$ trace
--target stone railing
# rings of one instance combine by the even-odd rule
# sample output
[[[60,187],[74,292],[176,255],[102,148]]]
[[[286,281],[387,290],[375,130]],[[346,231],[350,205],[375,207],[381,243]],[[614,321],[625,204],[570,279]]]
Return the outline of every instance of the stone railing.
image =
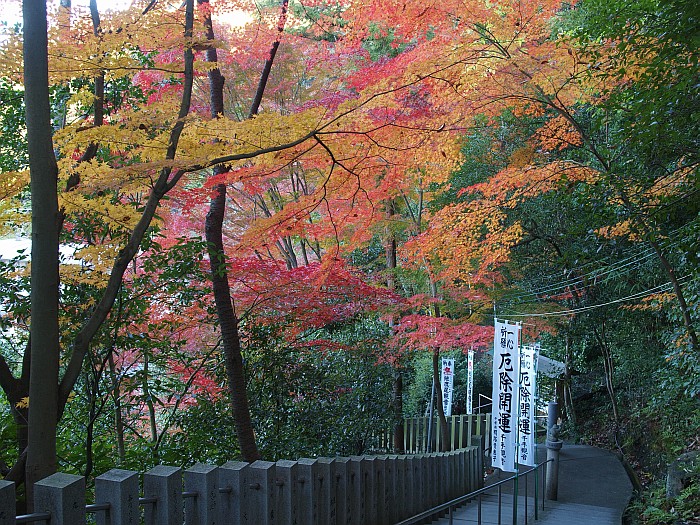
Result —
[[[95,503],[86,506],[85,478],[63,473],[55,474],[37,483],[34,492],[34,514],[15,517],[15,494],[13,482],[0,481],[0,525],[37,522],[52,525],[83,525],[91,512],[97,525],[189,525],[240,524],[269,525],[379,525],[392,524],[480,488],[483,483],[483,450],[476,446],[445,453],[305,459],[294,461],[281,460],[276,462],[257,461],[253,463],[230,462],[218,467],[200,463],[183,471],[177,467],[158,466],[143,475],[142,492],[139,487],[139,473],[115,469],[95,478]]]

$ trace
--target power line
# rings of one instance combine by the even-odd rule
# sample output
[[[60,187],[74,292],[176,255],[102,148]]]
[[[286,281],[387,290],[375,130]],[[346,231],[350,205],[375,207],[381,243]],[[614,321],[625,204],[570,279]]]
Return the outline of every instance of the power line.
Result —
[[[603,283],[609,280],[603,277],[631,266],[640,267],[642,261],[651,257],[655,254],[651,248],[645,255],[634,255],[619,262],[629,261],[624,264],[614,265],[609,266],[605,271],[595,270],[571,279],[567,281],[561,281],[532,291],[510,296],[507,298],[516,300],[524,297],[544,295],[546,293],[579,285],[584,285],[587,277],[592,277],[595,282],[599,281]]]
[[[642,262],[656,254],[652,247],[648,246],[629,256],[605,267],[593,269],[581,275],[565,280],[560,280],[550,284],[524,292],[507,295],[504,299],[510,302],[525,298],[534,297],[534,301],[518,301],[521,302],[537,302],[537,296],[551,292],[585,284],[588,277],[592,277],[595,283],[600,280],[603,284],[609,280],[606,276],[629,267],[624,273],[640,267]],[[681,227],[670,233],[668,237],[664,242],[664,248],[675,247],[679,239],[672,239],[683,228]],[[593,260],[591,263],[575,268],[570,269],[570,272],[578,270],[583,271],[586,267],[596,263]]]
[[[505,314],[509,317],[535,317],[558,316],[563,316],[570,315],[619,303],[643,298],[658,293],[668,291],[674,287],[670,281],[661,285],[630,295],[626,297],[620,298],[603,303],[553,312],[527,313],[515,313]],[[679,279],[679,283],[684,283],[690,278],[690,274]]]

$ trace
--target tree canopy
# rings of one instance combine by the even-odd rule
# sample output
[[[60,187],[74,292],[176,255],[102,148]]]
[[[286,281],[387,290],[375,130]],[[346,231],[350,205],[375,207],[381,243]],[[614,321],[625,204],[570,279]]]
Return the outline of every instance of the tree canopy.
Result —
[[[476,349],[485,368],[495,317],[523,320],[526,341],[539,341],[567,365],[563,398],[573,433],[584,431],[576,424],[576,398],[594,394],[599,383],[608,398],[610,441],[643,472],[698,444],[685,427],[671,445],[662,443],[677,422],[648,412],[664,398],[682,398],[697,422],[700,374],[698,345],[698,8],[695,1],[134,1],[128,9],[111,10],[94,0],[87,5],[63,0],[46,13],[46,2],[25,1],[23,24],[5,28],[0,46],[0,235],[32,237],[31,261],[26,253],[0,253],[0,472],[10,480],[37,480],[60,465],[86,474],[116,464],[204,459],[195,448],[205,440],[203,423],[234,429],[239,443],[212,442],[199,450],[212,458],[360,452],[368,448],[371,435],[398,422],[409,410],[424,410],[426,361]],[[657,417],[659,432],[645,444],[635,442],[634,426],[645,418]],[[331,426],[347,426],[347,433],[326,444],[321,438]],[[644,392],[644,384],[657,373],[665,379]],[[181,433],[187,430],[194,446],[189,448]]]

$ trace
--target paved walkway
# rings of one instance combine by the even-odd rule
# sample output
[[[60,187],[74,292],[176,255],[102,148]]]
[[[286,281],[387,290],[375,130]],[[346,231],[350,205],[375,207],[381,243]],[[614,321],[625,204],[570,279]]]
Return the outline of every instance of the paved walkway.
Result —
[[[561,450],[558,495],[558,501],[545,501],[545,509],[538,508],[538,520],[534,521],[534,493],[532,481],[528,482],[527,523],[542,525],[621,525],[623,513],[632,494],[632,487],[624,468],[616,456],[609,452],[591,446],[565,444]],[[495,488],[482,497],[481,523],[485,525],[498,524],[498,492]],[[478,524],[478,505],[474,502],[454,511],[453,525]],[[501,524],[512,525],[512,483],[506,483],[502,489]],[[526,522],[525,512],[526,500],[521,495],[518,499],[518,525]],[[486,480],[488,485],[511,476],[512,474],[501,473]],[[542,461],[546,456],[546,448],[538,445],[538,456]],[[521,479],[518,494],[523,494],[525,489]],[[448,518],[443,518],[438,524],[449,524]]]

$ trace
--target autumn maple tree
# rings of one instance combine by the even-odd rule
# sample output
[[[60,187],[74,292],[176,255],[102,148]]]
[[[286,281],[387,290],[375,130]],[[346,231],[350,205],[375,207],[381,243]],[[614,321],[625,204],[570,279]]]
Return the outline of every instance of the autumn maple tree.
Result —
[[[2,327],[13,327],[22,348],[0,353],[0,382],[18,428],[29,412],[28,439],[19,429],[17,461],[8,477],[33,481],[56,469],[56,427],[65,411],[86,416],[86,442],[97,443],[95,424],[114,405],[119,461],[127,461],[129,444],[146,444],[152,462],[163,458],[190,406],[206,416],[225,398],[231,410],[241,455],[252,462],[268,447],[255,441],[250,392],[265,406],[285,407],[271,433],[299,407],[340,400],[352,386],[315,388],[301,383],[328,363],[350,363],[359,347],[362,364],[394,365],[395,449],[401,450],[402,385],[418,352],[429,351],[437,393],[441,352],[488,348],[493,315],[536,316],[526,330],[562,341],[572,363],[577,336],[600,351],[617,420],[613,315],[630,323],[660,306],[683,330],[664,341],[692,379],[697,348],[696,288],[690,256],[697,236],[696,57],[690,24],[674,17],[673,10],[692,12],[685,0],[662,5],[585,0],[576,6],[561,2],[402,1],[276,2],[262,7],[244,2],[189,0],[178,7],[151,0],[120,12],[101,12],[94,0],[86,11],[65,1],[46,26],[45,2],[25,2],[24,37],[10,34],[0,49],[3,135],[0,156],[0,216],[18,229],[31,209],[33,245],[31,267],[4,262],[1,283],[8,296]],[[651,291],[634,310],[620,311],[608,282],[585,269],[602,257],[622,262],[622,251],[649,245],[668,278],[668,286],[651,267],[637,268]],[[247,368],[244,357],[277,370],[290,392],[274,387],[275,405],[266,403],[268,377]],[[29,170],[25,170],[19,100],[25,97]],[[59,263],[59,245],[71,247],[70,263]],[[241,11],[250,16],[232,26],[226,18]],[[562,285],[547,286],[549,275],[566,275]],[[31,289],[31,316],[22,302],[26,289]],[[88,399],[71,412],[73,395]],[[90,452],[84,472],[98,469]]]

